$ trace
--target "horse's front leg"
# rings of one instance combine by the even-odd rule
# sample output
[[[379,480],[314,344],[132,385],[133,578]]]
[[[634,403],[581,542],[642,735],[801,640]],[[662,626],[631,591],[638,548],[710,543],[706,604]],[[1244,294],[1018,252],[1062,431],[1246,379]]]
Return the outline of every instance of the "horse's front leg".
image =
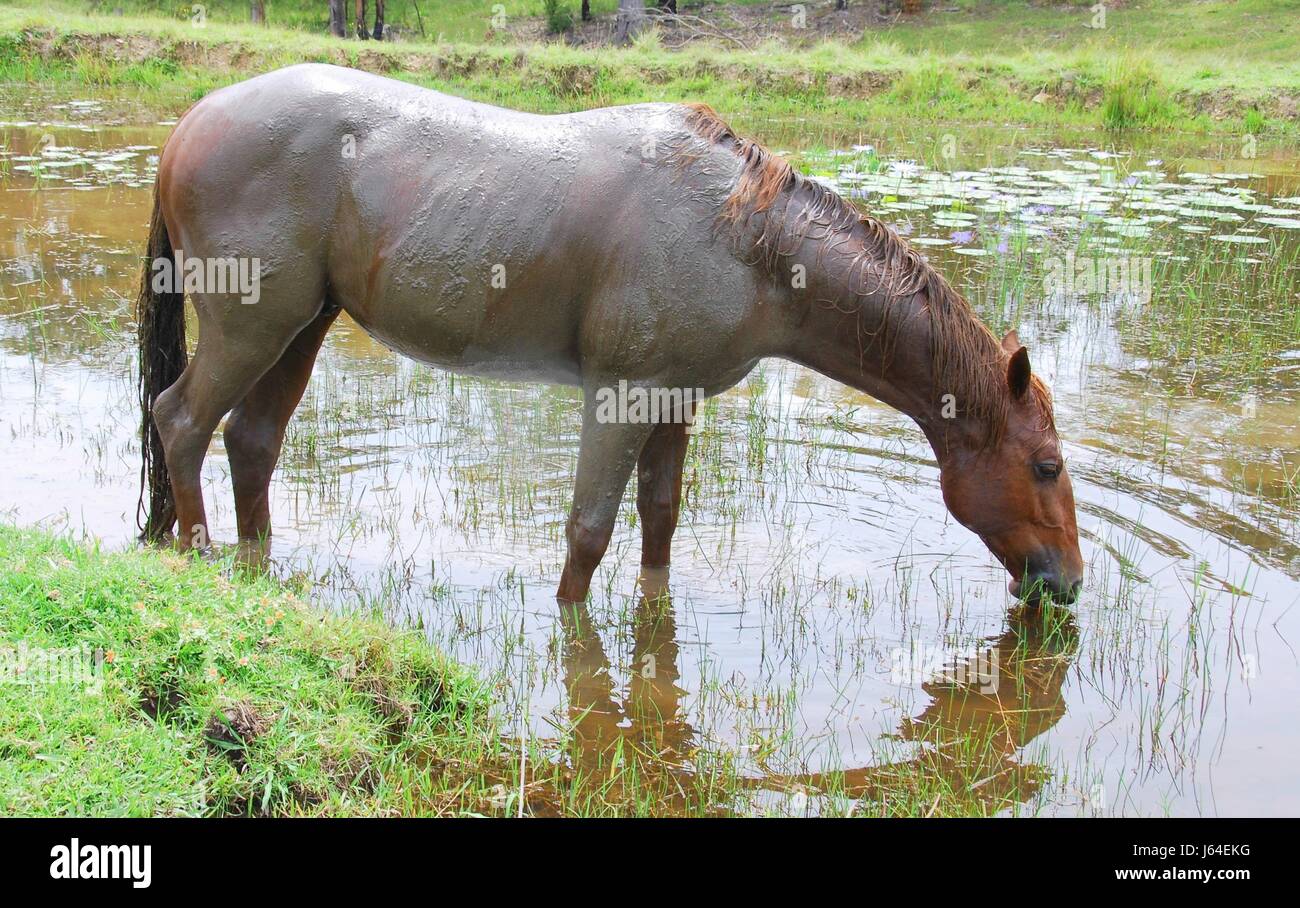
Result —
[[[573,502],[566,532],[568,552],[556,599],[572,602],[585,601],[592,575],[607,549],[624,491],[639,454],[655,425],[648,423],[608,422],[600,418],[596,400],[598,388],[589,385],[584,392],[584,414]]]

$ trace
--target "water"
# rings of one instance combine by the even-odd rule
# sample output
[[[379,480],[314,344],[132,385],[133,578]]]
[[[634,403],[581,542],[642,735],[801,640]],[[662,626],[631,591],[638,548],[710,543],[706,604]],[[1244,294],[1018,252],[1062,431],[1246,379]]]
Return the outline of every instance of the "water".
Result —
[[[382,608],[390,620],[410,623],[496,684],[505,730],[527,733],[544,761],[574,771],[605,771],[618,744],[635,751],[666,792],[652,808],[784,813],[963,809],[1046,814],[1290,814],[1300,813],[1300,782],[1291,771],[1300,670],[1295,648],[1300,632],[1300,359],[1296,259],[1300,204],[1296,159],[1277,152],[1243,160],[1186,140],[1162,148],[1100,147],[1075,137],[1028,137],[1012,144],[959,133],[960,154],[933,156],[935,137],[853,137],[837,153],[797,148],[798,129],[772,127],[763,137],[909,235],[998,328],[1016,326],[1056,396],[1057,419],[1075,486],[1088,580],[1083,599],[1047,631],[1010,602],[1004,570],[942,507],[931,451],[905,416],[794,365],[773,360],[706,408],[691,450],[671,576],[640,580],[671,598],[651,602],[638,593],[639,536],[630,495],[587,607],[562,613],[554,600],[577,446],[578,392],[449,376],[398,359],[343,317],[330,334],[273,482],[274,568],[335,608]],[[93,98],[68,98],[6,117],[0,206],[0,518],[96,535],[112,548],[133,543],[138,469],[132,307],[164,114],[107,114]],[[235,539],[230,477],[218,432],[203,477],[216,540]],[[723,764],[741,779],[715,796],[690,793]],[[594,796],[611,805],[637,801],[637,792],[606,785]]]

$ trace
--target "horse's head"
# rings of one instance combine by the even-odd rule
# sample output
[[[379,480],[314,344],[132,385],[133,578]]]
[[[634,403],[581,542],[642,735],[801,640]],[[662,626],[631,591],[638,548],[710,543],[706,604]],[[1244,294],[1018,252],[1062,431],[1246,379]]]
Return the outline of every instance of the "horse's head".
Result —
[[[1083,562],[1079,547],[1072,487],[1052,417],[1050,397],[1041,382],[1032,375],[1027,351],[1019,342],[1013,331],[1003,341],[1009,397],[1005,427],[991,445],[981,432],[957,433],[939,454],[944,501],[956,519],[979,536],[1012,576],[1011,593],[1033,600],[1044,594],[1067,601],[1076,599],[1082,583]]]

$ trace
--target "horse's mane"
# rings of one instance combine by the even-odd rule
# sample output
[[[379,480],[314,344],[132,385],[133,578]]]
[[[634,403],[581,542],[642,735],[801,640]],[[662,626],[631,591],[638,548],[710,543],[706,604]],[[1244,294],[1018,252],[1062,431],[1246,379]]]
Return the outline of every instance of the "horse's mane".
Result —
[[[901,322],[917,314],[894,304],[923,292],[930,323],[931,359],[936,391],[954,394],[959,408],[987,426],[987,443],[994,444],[1004,431],[1010,400],[1005,371],[1006,356],[999,341],[977,316],[967,300],[895,232],[879,220],[864,213],[824,184],[806,177],[761,144],[740,137],[706,104],[687,104],[686,125],[703,141],[728,148],[744,162],[738,181],[719,212],[719,221],[745,237],[751,253],[768,273],[775,277],[782,257],[802,240],[815,240],[820,254],[836,252],[852,255],[849,273],[857,277],[853,291],[860,297],[883,291],[889,299],[879,316],[878,339],[887,361]],[[1045,418],[1045,427],[1052,427],[1051,395],[1035,375],[1030,389]],[[807,200],[802,207],[787,203],[779,214],[764,217],[756,232],[747,231],[754,216],[768,213],[783,196],[790,200],[797,191]]]

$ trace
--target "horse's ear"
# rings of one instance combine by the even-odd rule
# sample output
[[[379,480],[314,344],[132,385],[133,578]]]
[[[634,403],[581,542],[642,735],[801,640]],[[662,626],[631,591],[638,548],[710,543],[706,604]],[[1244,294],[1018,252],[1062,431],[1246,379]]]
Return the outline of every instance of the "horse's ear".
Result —
[[[1027,348],[1021,346],[1012,354],[1008,367],[1008,385],[1013,397],[1018,399],[1024,395],[1029,388],[1031,375],[1031,368]]]
[[[1018,337],[1016,330],[1012,329],[1006,333],[1001,342],[1001,346],[1006,352],[1014,354],[1022,345]]]

